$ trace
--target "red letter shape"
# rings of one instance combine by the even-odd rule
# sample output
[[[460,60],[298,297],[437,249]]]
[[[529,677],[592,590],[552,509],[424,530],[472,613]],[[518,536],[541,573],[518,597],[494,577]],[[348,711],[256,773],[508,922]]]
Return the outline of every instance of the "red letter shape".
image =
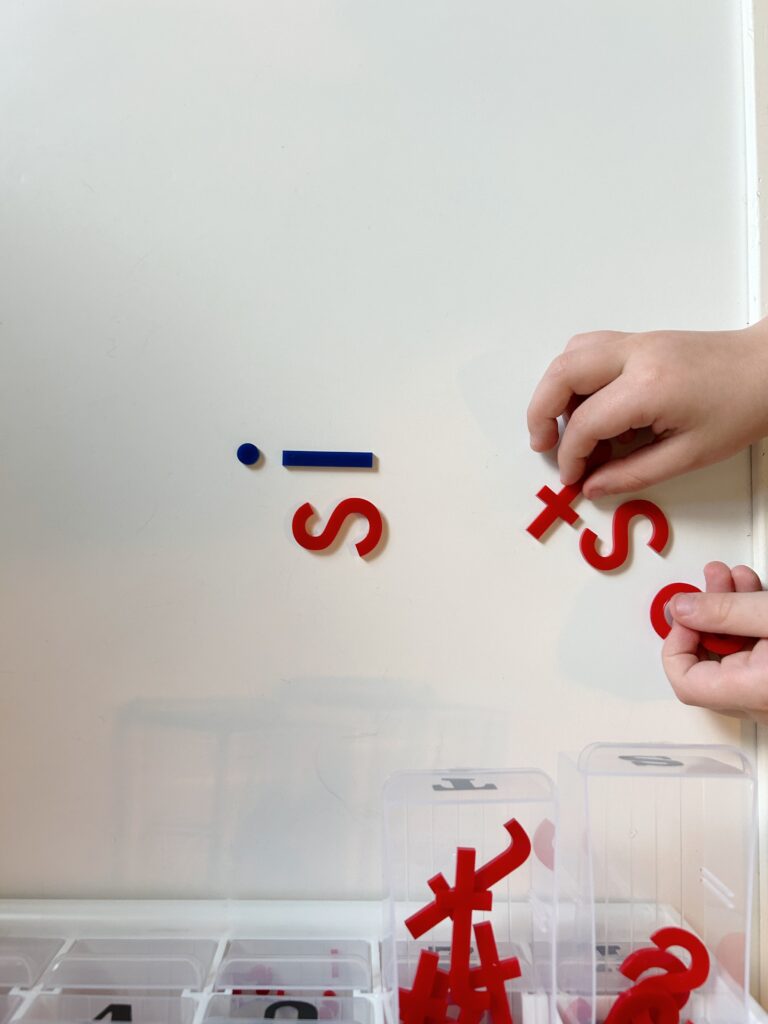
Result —
[[[603,440],[599,442],[588,459],[586,471],[583,477],[574,484],[563,486],[557,494],[550,488],[544,485],[536,495],[545,503],[546,507],[526,529],[538,541],[554,524],[559,518],[573,526],[581,518],[569,505],[582,491],[584,483],[590,472],[610,459],[611,455],[611,443]]]
[[[666,618],[665,612],[666,606],[673,596],[680,593],[701,593],[700,588],[690,584],[680,582],[669,584],[662,588],[654,598],[650,608],[650,616],[652,627],[663,640],[669,634],[671,627]],[[747,642],[746,638],[721,634],[703,633],[701,639],[701,643],[704,648],[712,653],[722,656],[735,653],[743,649]]]
[[[659,987],[639,990],[634,987],[624,992],[620,993],[603,1024],[679,1024],[679,1013],[677,1007],[669,995]]]
[[[652,1009],[658,1012],[657,1001],[661,995],[674,1004],[678,1013],[685,1006],[692,991],[704,984],[708,977],[710,964],[708,951],[700,940],[682,928],[668,927],[656,931],[650,938],[655,947],[642,948],[631,953],[621,965],[621,973],[637,983],[618,998],[605,1024],[618,1024],[626,1019],[626,1014],[630,1012],[632,1024],[653,1024],[658,1019],[652,1015]],[[690,954],[690,966],[686,968],[682,961],[668,951],[670,947],[681,947]],[[668,973],[652,976],[637,982],[642,974],[651,969],[661,969]],[[652,1006],[633,1003],[634,998],[648,994],[653,1002]]]
[[[310,534],[306,528],[308,520],[317,513],[310,503],[305,503],[295,512],[292,522],[292,531],[296,542],[309,551],[319,551],[328,548],[336,539],[347,517],[354,515],[360,515],[368,519],[369,529],[365,537],[355,544],[360,557],[364,557],[373,551],[379,543],[383,530],[383,523],[381,514],[374,504],[364,498],[347,498],[340,502],[333,511],[324,529],[317,535]]]
[[[629,555],[630,521],[639,515],[648,518],[654,527],[648,546],[658,553],[662,553],[669,539],[669,524],[663,512],[652,502],[641,499],[635,499],[624,503],[615,510],[613,517],[613,550],[605,555],[598,554],[596,543],[598,539],[594,531],[585,528],[580,537],[580,549],[583,556],[589,564],[600,571],[610,571],[618,568],[624,564]]]
[[[540,540],[545,533],[560,519],[573,526],[581,518],[571,507],[571,503],[581,492],[583,484],[579,483],[562,487],[558,493],[553,492],[550,487],[544,486],[537,492],[537,496],[545,503],[546,507],[526,529],[535,539]]]
[[[475,863],[476,851],[472,848],[457,848],[455,886],[451,889],[441,874],[435,877],[428,882],[436,896],[434,903],[441,918],[449,917],[453,920],[449,973],[451,990],[460,1002],[468,1003],[469,985],[469,965],[471,945],[472,915],[474,910],[490,910],[492,905],[492,893],[475,888]],[[410,924],[411,918],[405,925],[414,933]]]
[[[521,976],[521,970],[517,956],[500,960],[491,922],[486,921],[474,926],[474,930],[481,966],[471,970],[470,975],[473,986],[486,988],[490,996],[490,1016],[494,1024],[514,1024],[510,1009],[505,982]]]
[[[437,953],[422,950],[411,990],[399,988],[399,1007],[400,1019],[406,1024],[434,1024],[445,1020],[447,1012],[448,974],[438,969],[439,957]]]
[[[675,974],[665,979],[667,990],[673,993],[688,993],[701,986],[705,983],[709,975],[710,963],[709,955],[705,946],[696,936],[682,928],[670,926],[658,930],[651,936],[651,940],[660,950],[667,952],[670,947],[680,947],[687,951],[691,959],[690,965],[682,975]]]
[[[665,991],[676,1004],[678,1009],[682,1009],[687,1001],[690,992],[671,987],[667,982],[671,975],[687,973],[684,964],[673,954],[655,947],[646,947],[632,952],[623,962],[620,969],[622,974],[638,984],[633,986],[633,990],[658,989]],[[665,975],[654,975],[642,981],[636,981],[644,972],[654,969],[666,971]]]
[[[464,978],[464,986],[462,991],[457,992],[451,988],[449,1004],[457,1006],[460,1012],[455,1021],[449,1012],[447,1019],[453,1024],[477,1024],[491,1005],[491,995],[485,991],[475,991],[468,987],[468,981]]]
[[[480,893],[485,891],[518,868],[528,859],[531,851],[531,843],[524,829],[514,818],[503,825],[512,840],[506,850],[477,870],[474,877],[474,892]],[[406,926],[414,938],[418,938],[452,914],[437,899],[406,919]],[[453,892],[442,874],[438,874],[428,881],[433,893],[447,894]]]

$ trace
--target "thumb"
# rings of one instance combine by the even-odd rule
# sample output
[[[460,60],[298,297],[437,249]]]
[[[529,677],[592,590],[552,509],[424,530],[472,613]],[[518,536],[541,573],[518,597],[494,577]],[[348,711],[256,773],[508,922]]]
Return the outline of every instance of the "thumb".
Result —
[[[741,593],[686,593],[677,595],[670,601],[669,608],[674,620],[690,629],[700,632],[710,632],[760,638],[768,637],[768,592]]]
[[[584,496],[591,499],[610,494],[618,494],[641,490],[651,485],[668,479],[690,468],[687,440],[682,435],[651,443],[624,457],[608,461],[590,475],[584,485]]]

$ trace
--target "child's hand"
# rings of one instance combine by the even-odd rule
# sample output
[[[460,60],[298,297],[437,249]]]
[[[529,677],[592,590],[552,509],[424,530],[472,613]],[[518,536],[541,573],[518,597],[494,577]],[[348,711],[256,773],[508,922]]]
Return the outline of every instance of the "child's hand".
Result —
[[[768,319],[743,330],[720,332],[657,332],[640,334],[605,332],[577,335],[547,369],[527,409],[531,446],[537,451],[551,450],[558,442],[558,416],[570,416],[559,443],[558,459],[562,483],[575,483],[585,472],[587,458],[600,440],[615,438],[635,428],[646,428],[651,444],[595,470],[584,485],[584,495],[592,499],[601,495],[633,491],[730,456],[768,432]]]
[[[763,592],[759,578],[747,566],[736,566],[732,571],[722,562],[711,562],[704,568],[707,594],[684,594],[675,596],[668,604],[674,624],[663,645],[662,658],[667,676],[678,698],[685,704],[700,706],[739,717],[749,717],[768,724],[768,593]],[[700,638],[702,632],[719,633],[761,638],[749,648],[718,660],[699,660]]]

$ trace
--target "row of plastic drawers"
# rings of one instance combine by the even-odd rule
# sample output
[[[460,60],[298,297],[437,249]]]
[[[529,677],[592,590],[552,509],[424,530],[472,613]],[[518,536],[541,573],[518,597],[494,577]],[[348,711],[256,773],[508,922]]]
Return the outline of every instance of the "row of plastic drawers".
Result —
[[[90,1021],[131,1021],[135,1024],[191,1024],[195,1021],[203,1021],[209,1024],[226,1021],[317,1020],[348,1024],[374,1024],[373,1001],[362,997],[321,1000],[308,994],[293,993],[284,999],[246,995],[214,994],[163,996],[146,996],[133,993],[95,994],[44,993],[32,996],[25,1008],[25,999],[17,994],[0,995],[0,1021],[16,1020],[37,1024],[77,1024]]]
[[[230,939],[102,938],[69,940],[0,937],[0,1024],[12,1020],[66,1024],[97,1020],[131,1021],[137,1024],[192,1024],[196,1021],[294,1019],[312,1019],[373,1024],[373,948],[367,941]]]
[[[0,938],[0,1024],[84,1024],[91,1021],[110,1021],[140,1024],[224,1024],[231,1021],[314,1020],[345,1024],[382,1024],[381,999],[376,945],[365,940],[114,938]],[[512,994],[515,1024],[546,1024],[550,1019],[546,1000],[521,993]],[[767,1020],[755,1005],[752,1019],[755,1024]]]

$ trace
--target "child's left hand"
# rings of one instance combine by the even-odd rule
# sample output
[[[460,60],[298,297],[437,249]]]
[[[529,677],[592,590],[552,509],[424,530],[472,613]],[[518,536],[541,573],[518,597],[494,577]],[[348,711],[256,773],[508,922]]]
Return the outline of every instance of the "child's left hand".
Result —
[[[706,594],[677,594],[668,605],[674,624],[663,645],[662,658],[665,671],[678,698],[685,704],[703,707],[737,717],[750,717],[763,724],[768,724],[768,592],[764,592],[759,578],[754,571],[743,565],[730,569],[723,562],[713,562],[705,566]],[[700,639],[703,632],[759,638],[743,650],[718,660],[700,657]]]

